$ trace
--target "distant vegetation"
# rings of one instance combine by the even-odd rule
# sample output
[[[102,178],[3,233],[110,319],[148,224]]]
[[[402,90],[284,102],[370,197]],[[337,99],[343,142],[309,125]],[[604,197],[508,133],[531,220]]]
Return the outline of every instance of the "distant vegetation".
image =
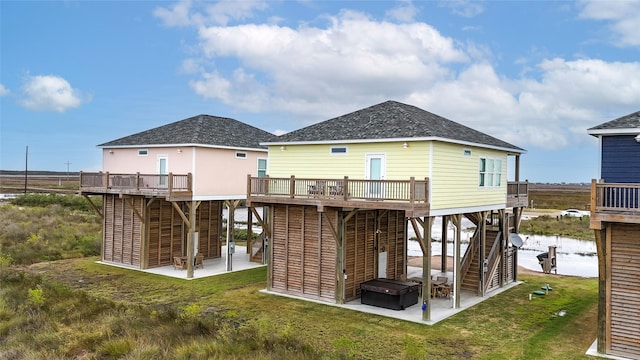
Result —
[[[99,217],[89,206],[84,198],[78,196],[62,195],[49,195],[32,194],[20,196],[9,204],[0,205],[0,257],[8,259],[14,264],[29,264],[66,258],[91,256],[100,254],[101,238],[101,222]],[[101,206],[101,201],[96,198],[97,206]]]
[[[552,236],[556,235],[583,240],[590,240],[595,241],[595,235],[593,230],[589,229],[590,222],[589,217],[578,218],[574,217],[552,217],[547,215],[544,215],[521,221],[519,232],[523,234]]]
[[[590,202],[590,186],[584,185],[557,185],[535,184],[530,184],[529,195],[529,206],[535,209],[555,209],[562,210],[572,208],[583,210],[587,210]]]

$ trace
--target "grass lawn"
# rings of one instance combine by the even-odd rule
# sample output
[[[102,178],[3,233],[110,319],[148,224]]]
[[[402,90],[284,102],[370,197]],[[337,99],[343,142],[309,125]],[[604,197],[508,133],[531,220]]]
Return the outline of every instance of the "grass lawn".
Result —
[[[305,301],[265,294],[259,291],[265,288],[266,267],[189,281],[153,275],[95,263],[95,257],[38,264],[32,267],[27,275],[16,272],[4,273],[0,294],[0,358],[173,359],[282,359],[554,359],[589,359],[584,353],[596,337],[597,280],[555,275],[519,275],[522,284],[432,326],[417,324]],[[529,301],[529,294],[548,282],[553,287],[548,296],[538,296]]]

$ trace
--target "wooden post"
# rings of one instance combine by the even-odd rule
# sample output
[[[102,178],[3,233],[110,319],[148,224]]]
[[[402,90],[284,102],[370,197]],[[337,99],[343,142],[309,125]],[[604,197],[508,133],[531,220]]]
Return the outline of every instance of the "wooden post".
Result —
[[[145,197],[142,197],[142,204],[143,202],[142,211],[142,218],[143,218],[141,226],[141,239],[140,254],[141,258],[140,261],[142,270],[148,268],[149,246],[149,214],[148,207],[150,203]]]
[[[247,240],[246,253],[250,255],[249,260],[253,260],[251,258],[253,254],[252,250],[253,244],[253,231],[252,226],[253,218],[253,214],[249,207],[248,209],[247,207]]]
[[[423,302],[422,321],[430,321],[431,307],[430,301],[431,297],[431,247],[431,233],[432,217],[424,218],[423,225],[423,236],[422,236],[424,244],[423,249],[423,277],[422,298]]]
[[[460,306],[461,273],[460,265],[461,259],[460,260],[461,227],[461,217],[460,213],[452,216],[452,218],[455,228],[456,226],[455,250],[454,273],[454,308],[459,308]]]
[[[187,202],[189,209],[189,230],[187,238],[187,278],[192,279],[194,274],[194,236],[196,228],[196,202],[192,200],[191,203]]]
[[[344,224],[342,216],[338,216],[338,226],[336,240],[336,284],[335,295],[337,304],[343,304],[345,297],[345,279],[344,256]],[[330,219],[325,215],[320,215],[325,217],[331,228]]]
[[[410,177],[410,188],[409,190],[410,204],[413,205],[415,200],[415,179],[414,177]]]
[[[445,214],[442,218],[442,230],[441,237],[442,241],[441,246],[441,272],[446,273],[447,271],[447,247],[448,235],[447,230],[449,219]]]
[[[170,195],[172,193],[173,185],[173,177],[171,171],[168,175],[168,191]],[[161,175],[159,176],[163,176],[165,175]]]
[[[348,176],[345,176],[344,178],[343,191],[343,197],[344,201],[347,201],[349,198],[348,193],[349,195],[348,180]]]
[[[478,255],[479,263],[479,273],[478,296],[484,297],[485,293],[486,281],[485,263],[486,259],[485,251],[486,243],[486,227],[487,213],[488,212],[484,211],[477,214],[480,220],[478,224],[479,236],[479,251]],[[460,230],[458,227],[457,234]],[[457,239],[459,238],[457,235]]]
[[[291,175],[290,180],[290,198],[294,198],[295,192],[295,176],[293,175]]]
[[[598,293],[598,305],[597,328],[597,349],[598,353],[605,354],[609,346],[608,342],[610,341],[607,336],[607,324],[608,320],[607,313],[607,295],[608,291],[607,286],[607,248],[606,244],[607,240],[606,229],[594,229],[595,234],[598,259],[598,269],[599,275],[598,282],[599,286]],[[592,195],[594,190],[595,179],[592,182]],[[592,207],[592,213],[594,210]]]

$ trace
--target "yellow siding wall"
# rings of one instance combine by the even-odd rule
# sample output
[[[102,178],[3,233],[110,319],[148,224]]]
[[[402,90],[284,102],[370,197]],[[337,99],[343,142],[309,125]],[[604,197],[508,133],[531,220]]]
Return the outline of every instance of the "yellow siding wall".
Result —
[[[293,175],[299,178],[311,178],[338,179],[347,176],[352,179],[366,179],[365,155],[374,153],[385,155],[385,180],[407,180],[412,176],[419,180],[429,176],[431,183],[431,210],[437,210],[482,207],[505,204],[507,183],[507,152],[436,141],[409,142],[407,147],[403,148],[403,142],[371,143],[340,145],[287,145],[283,151],[277,146],[271,146],[269,152],[269,165],[268,174],[272,177],[288,177]],[[480,188],[478,183],[479,179],[479,161],[481,157],[493,158],[502,160],[501,186],[497,188]],[[331,146],[346,146],[348,150],[347,154],[330,154]],[[471,150],[471,156],[464,156],[464,149]],[[429,160],[434,161],[430,168]]]
[[[292,175],[302,178],[342,178],[346,175],[353,179],[366,179],[365,153],[385,154],[386,160],[386,169],[385,180],[407,180],[412,176],[420,179],[428,176],[429,145],[425,142],[409,142],[407,149],[402,147],[402,142],[392,142],[390,143],[379,143],[351,144],[347,145],[348,151],[346,155],[329,154],[331,146],[344,146],[342,145],[287,145],[285,150],[280,150],[280,146],[271,146],[269,153],[269,165],[268,174],[272,177],[288,177]]]
[[[433,173],[431,177],[431,210],[455,208],[483,206],[497,204],[504,204],[506,200],[506,189],[507,179],[506,175],[507,161],[506,152],[441,142],[433,142]],[[497,158],[502,160],[501,184],[500,188],[482,188],[478,187],[479,177],[479,162],[481,157]],[[463,156],[464,149],[471,149],[471,156]]]

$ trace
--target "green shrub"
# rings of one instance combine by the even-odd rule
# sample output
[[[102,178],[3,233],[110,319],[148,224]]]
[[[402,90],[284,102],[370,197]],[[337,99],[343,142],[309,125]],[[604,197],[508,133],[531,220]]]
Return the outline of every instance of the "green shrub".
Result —
[[[62,207],[75,210],[89,211],[93,211],[86,199],[80,196],[72,195],[50,194],[24,194],[11,201],[12,204],[20,206],[41,207],[46,207],[52,205],[59,205]],[[92,200],[96,206],[101,207],[102,201],[102,197],[94,197]]]

